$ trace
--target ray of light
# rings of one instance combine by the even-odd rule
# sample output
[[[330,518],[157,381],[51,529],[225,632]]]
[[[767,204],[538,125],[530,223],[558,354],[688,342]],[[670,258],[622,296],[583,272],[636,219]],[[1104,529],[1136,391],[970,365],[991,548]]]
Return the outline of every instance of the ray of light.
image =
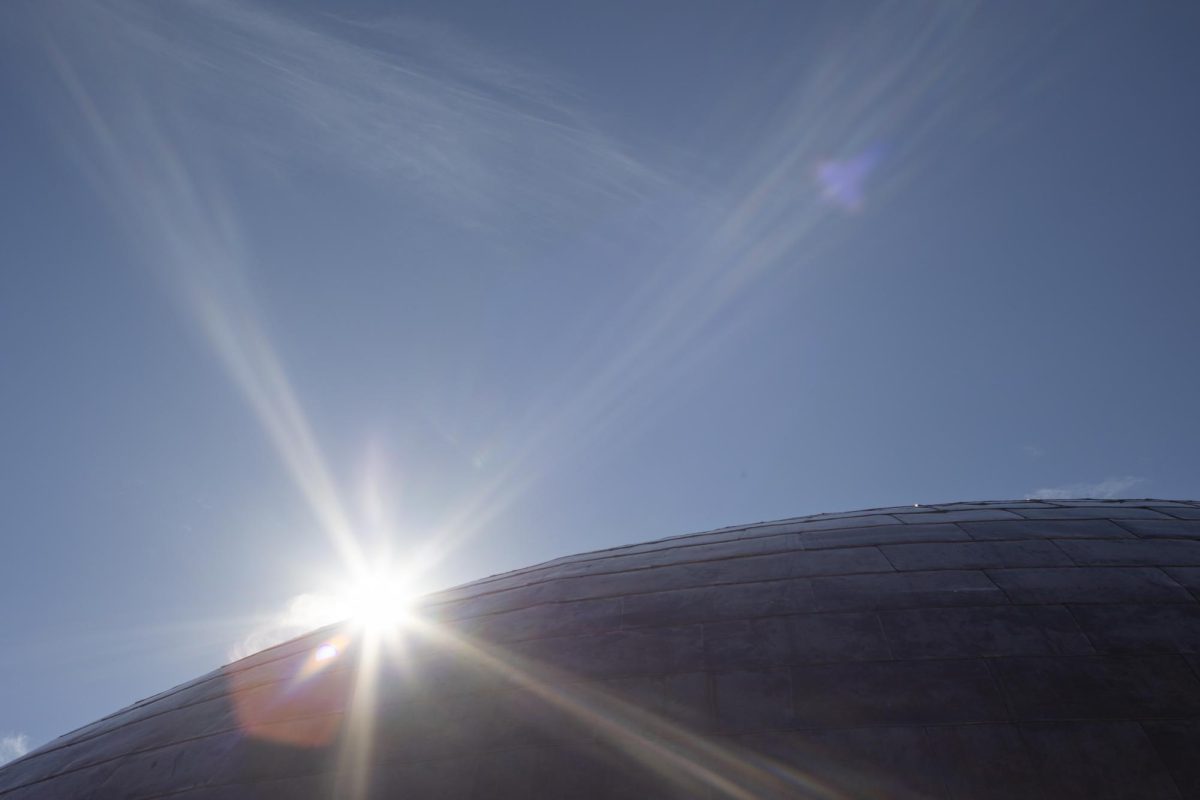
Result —
[[[102,158],[87,162],[88,170],[100,196],[108,199],[116,218],[184,305],[232,381],[248,403],[301,494],[349,570],[358,575],[367,566],[342,499],[280,358],[261,324],[244,277],[249,258],[237,228],[233,207],[213,180],[207,180],[181,152],[180,136],[168,133],[159,117],[150,111],[146,100],[133,95],[124,99],[125,107],[116,112],[133,120],[120,127],[101,108],[64,52],[50,41],[47,48],[60,78],[92,133]]]
[[[686,728],[601,689],[515,655],[451,631],[448,627],[415,617],[409,626],[434,646],[448,650],[458,658],[481,667],[533,693],[539,699],[566,714],[661,778],[688,786],[704,788],[738,800],[794,795],[797,791],[821,800],[841,800],[847,796],[836,787],[760,755],[753,755]]]
[[[338,783],[335,796],[352,800],[361,800],[369,795],[371,783],[371,758],[374,751],[379,677],[381,672],[381,661],[384,638],[377,630],[365,630],[359,635],[360,651],[356,665],[354,687],[341,736],[337,768]]]
[[[297,156],[332,158],[362,174],[399,170],[441,199],[450,215],[476,224],[490,212],[476,207],[482,197],[494,208],[513,208],[513,197],[494,190],[501,185],[524,205],[542,211],[563,206],[566,194],[631,198],[656,178],[577,119],[535,80],[440,32],[432,63],[414,64],[387,57],[385,51],[312,29],[263,8],[218,2],[175,8],[188,21],[185,26],[151,8],[116,0],[79,12],[50,2],[44,15],[48,54],[92,140],[79,144],[80,163],[133,242],[181,301],[223,368],[254,413],[292,479],[351,574],[363,574],[367,565],[351,516],[247,284],[250,257],[216,159],[206,159],[210,144],[170,91],[188,100],[218,90],[232,93],[225,101],[269,106],[272,113],[295,116],[313,139],[294,142]],[[277,138],[251,126],[236,132],[244,149],[274,151]],[[500,141],[520,144],[512,159],[481,160]],[[453,547],[434,547],[421,561],[430,566]],[[127,57],[143,74],[120,72]],[[427,130],[456,130],[456,136],[428,135]],[[413,115],[429,120],[426,126],[412,126]],[[223,29],[237,35],[212,36]]]

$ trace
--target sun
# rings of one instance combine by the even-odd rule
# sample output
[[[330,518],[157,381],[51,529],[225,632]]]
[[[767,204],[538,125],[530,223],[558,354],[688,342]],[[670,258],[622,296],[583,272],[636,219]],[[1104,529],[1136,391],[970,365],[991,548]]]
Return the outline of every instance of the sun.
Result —
[[[402,573],[388,570],[379,570],[362,576],[343,592],[342,602],[346,618],[358,626],[372,633],[392,631],[402,626],[410,619],[415,599],[410,583]]]

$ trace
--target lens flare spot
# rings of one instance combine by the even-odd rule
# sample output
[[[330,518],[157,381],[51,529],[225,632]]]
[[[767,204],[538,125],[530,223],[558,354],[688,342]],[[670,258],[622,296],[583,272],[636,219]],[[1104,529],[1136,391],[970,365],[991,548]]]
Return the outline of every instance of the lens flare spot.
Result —
[[[866,182],[881,160],[882,152],[879,147],[874,147],[852,157],[838,160],[829,159],[822,161],[817,165],[815,175],[825,201],[848,212],[857,212],[863,208]]]
[[[339,650],[334,644],[326,643],[319,646],[314,653],[314,659],[317,661],[326,661],[334,658],[339,655]]]

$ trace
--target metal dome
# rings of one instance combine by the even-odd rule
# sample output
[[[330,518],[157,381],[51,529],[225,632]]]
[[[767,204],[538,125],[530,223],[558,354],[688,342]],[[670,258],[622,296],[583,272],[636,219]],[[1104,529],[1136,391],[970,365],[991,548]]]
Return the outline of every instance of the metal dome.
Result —
[[[44,798],[226,800],[249,798],[459,797],[1172,798],[1200,796],[1200,502],[1086,501],[947,504],[831,514],[725,529],[567,557],[428,596],[415,620],[393,637],[375,640],[344,626],[330,627],[247,658],[123,709],[0,768],[0,800]]]

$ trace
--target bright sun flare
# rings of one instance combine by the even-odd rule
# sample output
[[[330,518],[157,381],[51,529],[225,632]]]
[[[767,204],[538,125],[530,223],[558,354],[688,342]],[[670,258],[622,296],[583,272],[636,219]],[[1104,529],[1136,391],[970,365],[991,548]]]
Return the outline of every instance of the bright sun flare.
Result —
[[[346,617],[367,630],[379,632],[393,629],[403,624],[410,615],[414,598],[406,580],[400,576],[389,574],[374,574],[365,576],[348,589],[342,598]]]

